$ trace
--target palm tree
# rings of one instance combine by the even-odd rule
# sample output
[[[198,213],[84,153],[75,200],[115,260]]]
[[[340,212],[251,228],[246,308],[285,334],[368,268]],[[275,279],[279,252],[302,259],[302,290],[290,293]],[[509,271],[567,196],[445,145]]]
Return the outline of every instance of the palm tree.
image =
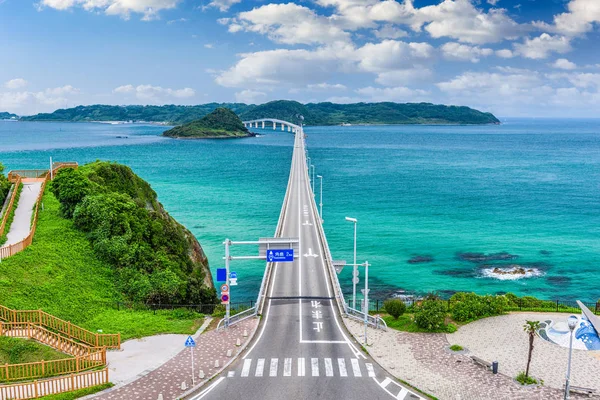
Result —
[[[529,375],[529,371],[532,354],[534,347],[534,340],[536,333],[540,327],[540,321],[526,321],[526,323],[523,327],[525,332],[529,335],[529,348],[527,366],[525,374],[527,378]]]

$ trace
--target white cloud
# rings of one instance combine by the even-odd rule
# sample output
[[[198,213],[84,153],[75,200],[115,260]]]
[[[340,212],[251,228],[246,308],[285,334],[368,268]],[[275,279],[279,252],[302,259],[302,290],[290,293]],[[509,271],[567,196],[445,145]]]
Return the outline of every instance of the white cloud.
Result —
[[[600,73],[566,73],[555,73],[546,75],[549,79],[556,80],[563,80],[567,81],[571,84],[576,87],[585,89],[594,88],[600,89]]]
[[[554,68],[566,70],[573,70],[577,68],[576,64],[566,59],[562,58],[560,58],[555,61],[552,65]]]
[[[449,60],[464,61],[470,61],[474,63],[479,62],[481,57],[486,57],[495,54],[493,50],[489,48],[479,48],[481,47],[467,45],[454,42],[449,42],[444,44],[441,48],[444,58]]]
[[[323,92],[338,91],[342,91],[347,90],[346,86],[342,84],[332,84],[323,82],[323,83],[312,84],[308,84],[305,88],[293,88],[289,90],[289,93],[312,92]]]
[[[220,23],[229,24],[229,32],[247,31],[267,35],[272,41],[285,44],[306,44],[344,42],[349,41],[350,35],[338,27],[332,19],[318,15],[309,8],[292,3],[285,4],[268,4],[246,12],[239,13],[238,17],[233,19],[221,19]]]
[[[405,87],[375,88],[370,86],[356,90],[357,93],[365,97],[371,101],[377,101],[375,102],[384,101],[409,102],[418,102],[426,100],[429,96],[429,92],[419,89],[412,89]]]
[[[255,104],[259,103],[261,98],[265,98],[267,94],[263,92],[246,89],[240,92],[235,93],[236,102],[250,104]]]
[[[571,49],[570,40],[564,36],[554,36],[544,33],[532,39],[526,38],[523,43],[518,43],[514,44],[515,51],[524,57],[534,59],[542,59],[547,58],[550,54],[554,52],[563,54],[569,52]]]
[[[487,0],[487,3],[493,6],[497,5],[497,3],[501,0]]]
[[[170,25],[177,23],[183,22],[187,22],[189,20],[186,18],[178,18],[180,19],[176,19],[167,21],[167,24]]]
[[[205,45],[204,43],[204,47],[208,49],[212,49],[214,46],[214,45],[210,43],[206,43]]]
[[[18,91],[0,92],[0,109],[24,115],[41,112],[46,112],[53,111],[57,108],[66,106],[72,96],[80,95],[80,90],[70,85],[66,85],[62,87],[52,88],[48,88],[42,91],[35,92],[29,91]]]
[[[27,86],[28,82],[24,79],[20,78],[15,78],[5,82],[4,86],[9,89],[12,90],[20,89]]]
[[[503,58],[511,58],[515,56],[513,52],[514,51],[512,51],[508,49],[500,49],[495,52],[496,56]]]
[[[195,96],[195,92],[194,89],[188,88],[178,89],[164,88],[160,86],[144,85],[139,85],[136,87],[131,84],[120,86],[113,90],[113,93],[124,95],[134,95],[137,99],[154,103],[161,103],[164,99],[169,98],[183,99]]]
[[[67,10],[76,7],[81,7],[86,10],[92,12],[103,12],[107,15],[117,15],[125,19],[129,19],[132,13],[142,14],[142,20],[152,20],[158,18],[158,13],[163,10],[175,8],[181,0],[41,0],[39,4],[39,8],[47,7],[59,10]]]
[[[567,4],[568,12],[555,15],[553,20],[553,24],[549,24],[540,21],[534,22],[534,26],[545,30],[551,32],[557,33],[568,36],[577,36],[583,34],[592,30],[594,23],[600,22],[600,1],[596,0],[572,0]]]
[[[50,89],[46,89],[45,93],[50,96],[58,96],[75,95],[80,93],[80,90],[70,85],[66,85],[64,86]]]
[[[222,12],[224,12],[228,11],[230,7],[241,2],[241,0],[214,0],[209,3],[208,7],[213,7],[218,9]]]
[[[378,38],[383,39],[396,39],[408,36],[407,32],[394,26],[390,24],[387,24],[378,29],[373,31],[374,35]]]
[[[429,80],[433,75],[432,71],[425,67],[417,67],[415,68],[401,69],[379,73],[375,81],[379,84],[385,86],[392,86],[390,87],[398,86],[415,85],[413,84]]]
[[[382,72],[413,67],[417,64],[431,60],[435,53],[435,49],[427,43],[408,43],[400,41],[390,40],[385,40],[379,43],[367,43],[362,47],[357,49],[353,57],[358,61],[358,66],[360,70],[368,72]]]

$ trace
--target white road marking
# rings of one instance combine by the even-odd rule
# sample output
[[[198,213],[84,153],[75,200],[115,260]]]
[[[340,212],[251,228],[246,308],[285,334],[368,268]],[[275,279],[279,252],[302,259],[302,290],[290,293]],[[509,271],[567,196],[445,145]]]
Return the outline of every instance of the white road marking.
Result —
[[[312,223],[308,222],[310,221],[306,221],[301,225],[306,226],[312,226]]]
[[[325,358],[324,361],[325,366],[326,376],[330,377],[333,376],[333,367],[331,358]]]
[[[190,399],[193,400],[199,400],[203,398],[205,396],[211,391],[226,378],[222,377],[220,377],[211,385],[203,391],[198,395]]]
[[[347,377],[347,371],[346,367],[345,360],[344,358],[338,358],[338,365],[340,373],[340,377]]]
[[[382,382],[380,385],[382,388],[386,388],[392,380],[387,377]]]
[[[275,377],[277,376],[278,362],[278,358],[273,358],[271,359],[269,375],[271,377]]]
[[[373,366],[371,363],[367,363],[365,364],[368,372],[368,376],[371,377],[375,377],[375,374]]]
[[[322,332],[321,331],[323,328],[323,322],[315,322],[317,321],[313,322],[314,328],[312,329],[318,332]]]
[[[347,342],[345,341],[337,341],[319,340],[303,340],[299,342],[304,344],[307,343],[328,344],[347,344]]]
[[[261,358],[257,360],[256,370],[255,371],[255,376],[258,377],[262,377],[263,375],[265,361],[266,360]]]
[[[304,254],[304,257],[311,257],[315,258],[320,256],[319,255],[315,253],[312,253],[312,249],[310,247],[307,254]]]
[[[407,389],[406,388],[402,388],[402,389],[398,394],[396,397],[398,399],[404,399],[407,394],[409,393]]]
[[[312,318],[315,319],[322,319],[323,314],[322,313],[320,310],[314,310],[316,311],[312,311]]]
[[[284,377],[288,377],[291,376],[292,358],[285,358],[284,361],[284,368],[283,375]]]
[[[354,376],[357,377],[362,377],[362,374],[360,368],[358,359],[353,359],[355,358],[351,359],[351,362]]]
[[[311,364],[312,376],[314,377],[318,377],[319,375],[319,369],[318,358],[311,358]]]
[[[298,376],[301,377],[305,376],[305,359],[303,358],[299,358],[298,361]],[[290,360],[290,369],[291,367],[291,358]]]
[[[230,378],[234,377],[235,375],[235,371],[229,371],[227,376]]]
[[[241,373],[241,377],[248,377],[250,370],[252,359],[245,359],[244,361],[243,368]]]

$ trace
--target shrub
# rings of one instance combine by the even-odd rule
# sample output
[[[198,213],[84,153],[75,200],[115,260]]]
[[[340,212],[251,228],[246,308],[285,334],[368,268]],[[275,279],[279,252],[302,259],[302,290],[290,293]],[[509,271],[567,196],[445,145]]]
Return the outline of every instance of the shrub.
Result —
[[[3,204],[10,189],[11,185],[11,184],[8,180],[4,175],[4,167],[2,163],[0,163],[0,208],[1,210]]]
[[[446,309],[446,303],[429,295],[421,304],[415,307],[414,314],[415,322],[418,327],[430,331],[437,331],[441,330],[445,327]]]
[[[490,295],[480,296],[474,293],[468,293],[460,292],[452,296],[450,300],[452,305],[451,315],[454,320],[459,322],[463,322],[475,320],[481,318],[503,314],[508,305],[508,300],[503,296],[492,296]]]
[[[384,307],[387,313],[394,317],[394,319],[398,319],[401,315],[403,315],[406,310],[406,306],[404,302],[402,300],[398,299],[389,299],[384,302]]]
[[[537,384],[538,382],[537,380],[531,377],[527,376],[525,372],[521,371],[517,376],[516,378],[515,378],[517,382],[521,383],[522,385],[526,385]]]
[[[66,168],[59,171],[52,182],[51,189],[52,192],[60,202],[60,210],[63,216],[67,218],[72,218],[75,208],[91,191],[91,187],[89,180],[85,177],[81,171],[70,168]]]
[[[449,333],[453,333],[457,331],[458,330],[457,326],[451,323],[448,323],[446,327],[446,332]]]
[[[456,345],[450,345],[450,350],[457,352],[460,351],[464,350],[464,348],[462,346],[454,344]]]

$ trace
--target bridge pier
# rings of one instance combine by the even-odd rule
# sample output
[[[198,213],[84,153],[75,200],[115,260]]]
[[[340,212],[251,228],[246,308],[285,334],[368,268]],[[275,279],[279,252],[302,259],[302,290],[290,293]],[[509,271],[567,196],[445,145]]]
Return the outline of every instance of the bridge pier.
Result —
[[[273,121],[273,130],[276,130],[276,122]]]
[[[262,121],[262,129],[266,128],[265,127],[265,121]]]

